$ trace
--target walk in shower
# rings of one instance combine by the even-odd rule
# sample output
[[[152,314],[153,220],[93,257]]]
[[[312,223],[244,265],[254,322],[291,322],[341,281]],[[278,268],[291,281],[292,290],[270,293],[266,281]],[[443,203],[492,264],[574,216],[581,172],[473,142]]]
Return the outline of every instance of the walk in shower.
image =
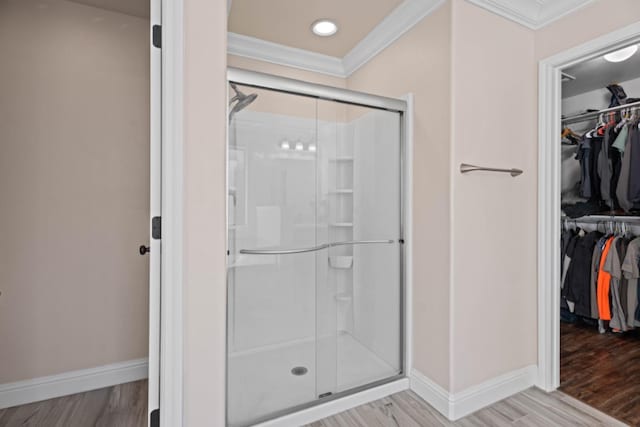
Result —
[[[228,153],[228,222],[227,421],[230,426],[250,425],[399,378],[404,375],[402,158],[404,101],[325,87],[237,69],[230,69]]]

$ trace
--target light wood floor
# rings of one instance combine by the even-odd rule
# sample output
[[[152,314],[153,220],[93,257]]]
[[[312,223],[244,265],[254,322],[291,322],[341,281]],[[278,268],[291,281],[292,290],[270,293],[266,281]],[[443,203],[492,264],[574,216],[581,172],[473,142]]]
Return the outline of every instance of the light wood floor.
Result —
[[[622,423],[599,412],[560,392],[548,393],[532,388],[477,412],[456,422],[450,422],[410,391],[402,392],[309,425],[308,427],[440,427],[448,426],[463,427],[565,427],[573,426],[590,427],[601,426],[606,427],[627,426]]]
[[[499,427],[506,426],[525,427],[600,426],[613,427],[625,425],[591,408],[560,392],[548,394],[536,389],[530,389],[480,411],[455,423],[450,422],[410,391],[405,391],[317,422],[307,427],[437,427],[448,426],[471,427]],[[0,427],[20,427],[145,427],[147,388],[145,380],[108,388],[12,408],[0,410]]]
[[[146,427],[147,389],[147,381],[138,381],[116,386],[26,405],[0,410],[0,427],[93,427]]]

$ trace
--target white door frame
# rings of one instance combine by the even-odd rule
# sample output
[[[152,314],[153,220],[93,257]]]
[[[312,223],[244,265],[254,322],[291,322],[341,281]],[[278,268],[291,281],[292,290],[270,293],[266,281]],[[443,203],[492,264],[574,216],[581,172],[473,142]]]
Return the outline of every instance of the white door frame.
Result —
[[[151,0],[161,1],[162,13],[161,104],[162,174],[162,242],[161,265],[160,338],[160,391],[159,395],[160,413],[160,425],[180,427],[183,423],[183,302],[182,294],[183,286],[183,99],[183,0]]]
[[[538,377],[537,386],[546,391],[556,390],[560,384],[560,245],[561,209],[560,205],[561,185],[560,159],[561,155],[561,70],[581,62],[600,56],[609,51],[630,44],[640,42],[640,23],[636,23],[555,55],[541,61],[539,65],[539,94],[538,163],[538,348]]]
[[[162,251],[160,239],[155,239],[153,235],[153,218],[162,216],[162,136],[162,86],[161,82],[162,70],[162,49],[154,45],[154,27],[161,25],[161,0],[149,0],[150,13],[149,26],[150,71],[150,97],[149,101],[150,115],[150,141],[149,145],[150,173],[150,193],[149,244],[150,251],[148,255],[149,263],[149,318],[148,381],[148,401],[147,410],[148,426],[154,425],[151,418],[158,414],[152,415],[159,407],[160,389],[160,333],[161,257]]]

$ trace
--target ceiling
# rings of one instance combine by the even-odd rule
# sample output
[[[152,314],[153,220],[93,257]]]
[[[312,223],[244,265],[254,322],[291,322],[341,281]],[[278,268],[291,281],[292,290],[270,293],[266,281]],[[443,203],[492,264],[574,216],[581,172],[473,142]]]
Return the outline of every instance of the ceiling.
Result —
[[[236,0],[232,0],[228,28],[230,32],[331,56],[342,58],[379,24],[388,14],[400,4],[403,0]],[[326,38],[318,37],[309,30],[313,22],[321,18],[333,19],[338,25],[339,29],[336,35]]]
[[[563,71],[572,76],[576,77],[576,80],[564,82],[562,86],[563,98],[572,96],[598,89],[601,89],[612,83],[618,83],[634,79],[640,77],[640,50],[629,59],[625,61],[617,63],[610,63],[600,57],[578,64]]]
[[[111,11],[131,15],[142,18],[149,18],[149,0],[68,0],[73,2],[100,8]]]

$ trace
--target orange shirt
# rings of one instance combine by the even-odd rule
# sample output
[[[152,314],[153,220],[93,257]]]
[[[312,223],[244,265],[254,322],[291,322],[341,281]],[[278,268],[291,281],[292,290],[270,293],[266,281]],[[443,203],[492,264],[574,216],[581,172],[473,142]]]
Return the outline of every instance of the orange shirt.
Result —
[[[599,314],[599,318],[602,320],[611,320],[611,316],[609,300],[610,281],[611,277],[610,273],[604,270],[604,264],[614,238],[610,237],[606,242],[601,256],[597,281],[597,302]]]

